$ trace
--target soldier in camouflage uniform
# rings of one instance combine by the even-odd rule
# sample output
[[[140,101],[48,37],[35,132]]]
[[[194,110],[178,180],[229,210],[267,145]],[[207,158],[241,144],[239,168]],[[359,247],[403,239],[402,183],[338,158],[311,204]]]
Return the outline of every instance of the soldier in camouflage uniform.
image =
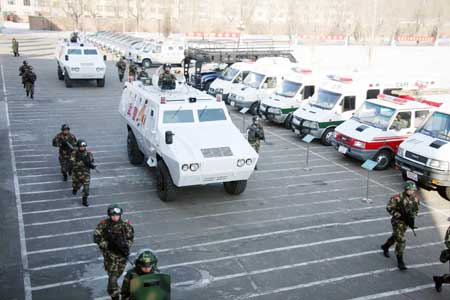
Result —
[[[445,274],[442,276],[433,276],[433,280],[435,284],[435,288],[437,292],[441,292],[443,283],[450,284],[450,274]],[[447,260],[449,255],[450,249],[450,227],[449,227],[446,232],[445,239],[444,238],[445,245],[447,248]],[[443,262],[446,260],[440,260]]]
[[[118,73],[120,83],[121,81],[122,83],[123,79],[126,69],[127,66],[124,55],[123,57],[122,55],[121,57],[117,63],[116,64],[117,69],[118,67]]]
[[[36,74],[32,71],[32,67],[30,66],[30,67],[25,69],[25,73],[24,71],[22,78],[22,81],[24,84],[26,90],[26,94],[27,98],[29,95],[32,100],[34,97],[34,84],[37,78]]]
[[[121,290],[121,300],[132,300],[131,297],[130,284],[131,280],[137,277],[141,276],[155,273],[159,273],[157,266],[157,258],[150,250],[146,249],[145,250],[141,250],[135,262],[135,267],[127,271],[127,272],[124,278]]]
[[[12,48],[14,56],[20,56],[19,51],[19,43],[14,37],[12,40]]]
[[[175,87],[176,81],[176,77],[175,75],[171,73],[171,65],[169,64],[164,64],[163,67],[164,72],[159,75],[158,86],[162,89],[174,89]]]
[[[19,68],[19,75],[22,79],[22,83],[24,88],[25,88],[25,82],[24,75],[27,69],[31,67],[27,62],[27,61],[24,60],[22,65]]]
[[[72,184],[73,189],[72,194],[76,195],[77,191],[83,186],[82,201],[83,206],[89,206],[87,199],[89,195],[90,179],[90,170],[95,168],[93,154],[86,150],[87,144],[84,140],[79,140],[77,144],[77,149],[72,152],[71,159],[71,164],[73,169]]]
[[[259,153],[261,142],[261,140],[265,140],[264,130],[262,124],[261,126],[260,118],[257,116],[253,116],[252,120],[252,124],[247,128],[247,137],[248,141],[257,153]],[[257,170],[257,166],[255,164],[255,170]]]
[[[53,139],[52,143],[54,147],[59,147],[59,160],[61,168],[61,172],[63,176],[63,181],[67,181],[68,175],[71,176],[72,174],[72,170],[70,162],[71,154],[74,148],[77,144],[76,136],[70,133],[70,128],[68,124],[63,124],[61,127],[61,132],[56,135]]]
[[[405,247],[406,240],[405,237],[405,233],[408,227],[414,229],[415,218],[417,217],[419,209],[419,201],[415,194],[417,189],[416,184],[412,181],[406,181],[404,188],[404,192],[392,196],[389,201],[386,208],[388,213],[392,216],[391,221],[393,232],[391,237],[381,247],[382,250],[385,257],[389,257],[389,249],[392,245],[396,244],[395,250],[397,258],[398,266],[399,270],[406,270],[407,268],[403,260],[403,254]]]
[[[119,300],[120,292],[117,281],[124,271],[126,266],[127,258],[134,240],[134,228],[128,220],[122,218],[123,210],[117,205],[110,205],[107,210],[108,218],[103,220],[98,224],[94,233],[94,241],[99,247],[104,259],[104,267],[109,277],[107,290],[112,300]]]

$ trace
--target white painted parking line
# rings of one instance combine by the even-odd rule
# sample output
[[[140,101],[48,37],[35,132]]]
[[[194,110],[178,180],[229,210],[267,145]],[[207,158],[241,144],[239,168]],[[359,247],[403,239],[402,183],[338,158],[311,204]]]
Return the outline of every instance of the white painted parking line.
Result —
[[[61,173],[59,172],[57,173],[48,173],[40,174],[24,175],[20,175],[17,177],[22,178],[31,178],[49,176],[61,176]],[[106,170],[113,172],[117,172],[127,170],[133,170],[143,168],[145,168],[145,166],[135,166],[131,167],[119,168],[109,169]],[[51,198],[50,200],[52,200]]]
[[[49,169],[60,169],[59,165],[54,167],[43,167],[25,168],[16,169],[20,171],[32,170]],[[127,161],[122,161],[120,162],[110,162],[96,163],[96,165],[103,165],[120,164],[129,164],[129,162]]]
[[[94,181],[105,180],[121,178],[140,177],[144,176],[141,174],[131,174],[129,175],[125,175],[109,176],[97,177],[93,177],[91,178],[91,182]],[[49,181],[43,182],[25,183],[21,183],[20,186],[27,186],[51,184],[58,183],[62,183],[61,179],[57,181]],[[151,183],[151,182],[149,179],[148,181]],[[148,179],[144,178],[142,179],[146,179],[146,180]]]
[[[400,289],[391,291],[374,294],[350,299],[347,300],[371,300],[390,297],[394,296],[398,296],[400,295],[408,297],[406,298],[411,298],[406,296],[406,294],[424,290],[434,288],[434,284],[424,284],[426,285],[421,285],[409,288]]]
[[[5,106],[6,120],[8,132],[9,148],[11,156],[11,163],[13,174],[14,192],[16,200],[16,207],[18,216],[19,232],[19,237],[21,256],[22,266],[23,272],[24,292],[24,296],[25,300],[32,300],[31,285],[30,276],[28,268],[28,264],[27,247],[26,243],[25,236],[24,222],[22,212],[22,206],[20,192],[19,183],[16,166],[15,155],[14,150],[12,144],[11,129],[11,125],[9,117],[9,112],[7,92],[4,73],[4,69],[3,64],[0,66],[4,100]]]

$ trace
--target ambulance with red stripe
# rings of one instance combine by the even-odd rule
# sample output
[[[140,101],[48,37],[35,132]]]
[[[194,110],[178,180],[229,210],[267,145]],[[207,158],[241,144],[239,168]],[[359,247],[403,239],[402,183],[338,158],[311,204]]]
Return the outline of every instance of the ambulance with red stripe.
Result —
[[[395,96],[381,94],[375,99],[367,99],[349,120],[336,127],[333,137],[333,144],[338,151],[343,154],[363,161],[371,159],[379,163],[375,169],[380,170],[388,168],[393,162],[399,145],[415,132],[423,123],[426,118],[430,113],[441,105],[441,102],[426,100],[405,95]]]

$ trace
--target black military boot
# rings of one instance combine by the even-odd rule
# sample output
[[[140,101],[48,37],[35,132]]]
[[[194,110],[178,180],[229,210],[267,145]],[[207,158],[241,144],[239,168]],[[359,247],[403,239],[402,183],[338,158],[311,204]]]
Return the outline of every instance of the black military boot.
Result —
[[[89,206],[89,204],[87,200],[87,196],[83,196],[82,199],[82,205],[83,205],[87,207]]]
[[[405,264],[403,260],[403,255],[397,255],[397,259],[398,265],[399,270],[403,271],[408,269]]]
[[[391,237],[385,242],[386,243],[382,245],[381,248],[383,251],[383,255],[388,258],[390,257],[389,253],[389,249],[395,242],[393,238]]]
[[[76,195],[77,194],[77,190],[75,189],[73,189],[72,192],[73,195]]]
[[[67,173],[63,173],[63,181],[67,181],[68,179]]]
[[[258,170],[257,165],[256,163],[255,166],[254,170]]]
[[[443,277],[441,276],[433,276],[433,280],[435,284],[435,288],[437,292],[441,292],[442,288],[443,281]]]

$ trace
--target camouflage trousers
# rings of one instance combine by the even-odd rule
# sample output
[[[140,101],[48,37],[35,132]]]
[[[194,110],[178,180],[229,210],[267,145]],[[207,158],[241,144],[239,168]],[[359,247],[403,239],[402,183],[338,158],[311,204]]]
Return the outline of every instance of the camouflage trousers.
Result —
[[[25,85],[26,95],[29,96],[33,97],[34,95],[34,84],[29,82],[25,82]]]
[[[82,172],[75,170],[73,170],[72,183],[73,190],[74,190],[78,191],[83,185],[83,191],[82,196],[87,197],[89,196],[90,180],[90,174],[86,172]]]
[[[118,69],[118,71],[119,81],[122,82],[123,80],[124,75],[125,71],[125,70]]]
[[[260,147],[260,140],[256,140],[256,141],[249,142],[250,144],[254,149],[257,153],[259,153]]]
[[[67,154],[62,154],[60,153],[59,157],[59,161],[61,169],[61,173],[64,175],[68,173],[69,173],[70,176],[72,172],[71,169],[71,163],[70,158],[71,158],[70,154],[66,155]]]
[[[392,221],[392,225],[393,231],[392,235],[389,239],[393,241],[395,244],[395,253],[400,256],[403,255],[403,254],[405,247],[406,242],[405,233],[408,227],[404,222]]]
[[[125,269],[127,261],[125,257],[117,255],[109,251],[103,251],[104,262],[104,266],[105,270],[108,275],[108,285],[107,289],[108,293],[111,297],[118,297],[120,293],[118,282],[118,278],[121,276]]]

